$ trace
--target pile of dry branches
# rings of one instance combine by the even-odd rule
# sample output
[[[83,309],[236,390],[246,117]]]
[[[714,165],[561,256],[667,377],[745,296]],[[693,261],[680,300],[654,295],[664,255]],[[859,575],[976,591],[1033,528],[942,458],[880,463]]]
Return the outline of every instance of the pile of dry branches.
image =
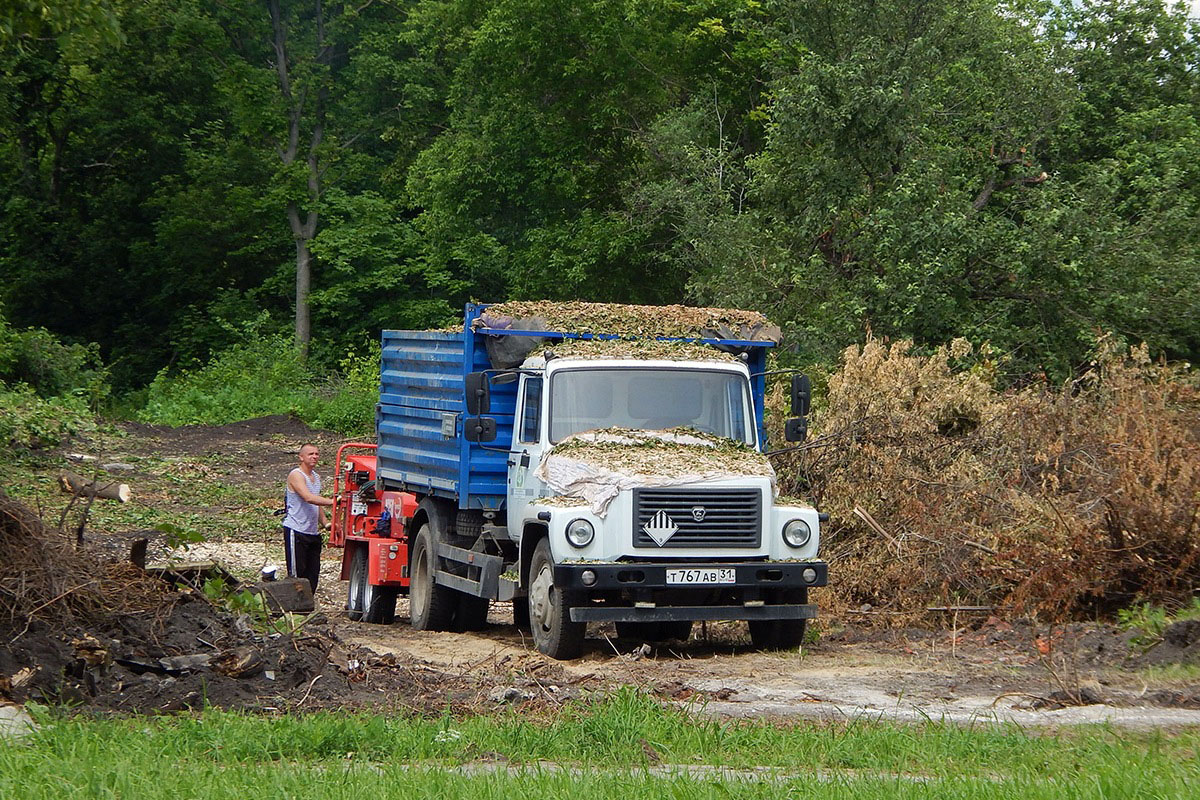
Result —
[[[52,619],[58,622],[95,620],[117,614],[144,613],[161,609],[169,594],[164,583],[127,562],[104,562],[93,552],[77,548],[74,537],[46,524],[28,506],[0,491],[0,627],[26,626],[38,619]]]
[[[775,460],[782,490],[803,492],[834,517],[824,531],[824,554],[831,562],[831,591],[841,605],[903,611],[934,605],[990,605],[1055,620],[1107,614],[1136,600],[1171,605],[1187,603],[1200,582],[1200,396],[1191,373],[1151,362],[1144,347],[1128,351],[1103,342],[1088,373],[1060,388],[1038,386],[1007,392],[995,390],[989,353],[973,354],[962,340],[927,357],[912,355],[910,344],[872,342],[845,351],[841,368],[830,378],[826,407],[814,418],[814,439],[807,448]]]

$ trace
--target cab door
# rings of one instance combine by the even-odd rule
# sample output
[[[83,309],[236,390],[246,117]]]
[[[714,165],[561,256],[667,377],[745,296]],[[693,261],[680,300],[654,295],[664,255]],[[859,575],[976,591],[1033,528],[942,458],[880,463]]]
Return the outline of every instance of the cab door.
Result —
[[[515,420],[512,449],[509,454],[507,483],[509,514],[509,536],[518,541],[525,522],[532,516],[528,511],[529,504],[547,493],[545,486],[534,474],[546,449],[545,424],[545,384],[543,375],[521,374]]]

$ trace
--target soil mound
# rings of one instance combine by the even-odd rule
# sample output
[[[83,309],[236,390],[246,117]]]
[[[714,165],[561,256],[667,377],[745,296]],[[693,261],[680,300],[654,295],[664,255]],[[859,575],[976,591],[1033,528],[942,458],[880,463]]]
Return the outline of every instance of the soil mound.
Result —
[[[324,615],[310,616],[285,633],[272,632],[246,615],[235,615],[192,586],[173,586],[129,563],[110,560],[86,543],[80,543],[45,523],[27,507],[0,491],[0,696],[20,703],[29,700],[124,712],[158,712],[210,706],[268,712],[329,707],[395,707],[423,713],[470,705],[480,699],[484,690],[476,680],[342,645]]]

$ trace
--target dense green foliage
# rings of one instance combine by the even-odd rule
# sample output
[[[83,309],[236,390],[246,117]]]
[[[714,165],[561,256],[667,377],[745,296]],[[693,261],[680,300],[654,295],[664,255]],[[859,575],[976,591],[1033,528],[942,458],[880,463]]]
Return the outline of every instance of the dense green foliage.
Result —
[[[100,363],[96,346],[65,345],[54,335],[42,328],[16,329],[8,323],[0,307],[0,446],[16,444],[26,447],[53,445],[91,425],[90,414],[108,393],[107,374]]]
[[[957,335],[993,343],[1010,378],[1068,375],[1083,362],[1099,331],[1112,330],[1170,357],[1200,356],[1200,36],[1185,7],[1160,0],[849,2],[845,0],[590,0],[586,2],[423,0],[327,7],[319,2],[80,2],[53,8],[19,3],[0,17],[0,295],[13,325],[45,327],[69,342],[96,342],[122,391],[198,368],[217,352],[271,350],[292,326],[298,306],[311,310],[311,360],[326,369],[385,327],[434,327],[452,319],[465,299],[571,298],[638,302],[685,301],[757,308],[780,322],[804,360],[828,363],[867,331],[935,346]],[[239,332],[265,312],[264,343],[246,343]],[[296,284],[311,269],[311,290]]]
[[[215,424],[275,414],[292,414],[317,427],[336,431],[349,435],[363,435],[372,433],[379,378],[379,346],[369,347],[365,355],[348,354],[339,364],[340,373],[320,374],[302,359],[289,337],[261,332],[259,325],[249,325],[237,343],[215,355],[209,363],[196,369],[171,372],[164,369],[149,385],[144,406],[137,415],[141,421],[168,425]]]

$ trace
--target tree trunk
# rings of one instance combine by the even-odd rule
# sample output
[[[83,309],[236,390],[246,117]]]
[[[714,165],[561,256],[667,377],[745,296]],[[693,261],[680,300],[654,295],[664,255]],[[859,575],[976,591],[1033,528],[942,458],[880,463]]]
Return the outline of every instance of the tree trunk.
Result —
[[[309,226],[301,224],[298,210],[294,204],[289,204],[288,213],[296,248],[295,311],[295,343],[302,356],[306,358],[311,338],[311,324],[310,320],[309,295],[311,288],[311,277],[312,259],[309,247],[310,234]]]
[[[309,244],[316,234],[318,215],[316,207],[321,195],[321,172],[318,154],[323,136],[327,86],[322,86],[315,92],[315,98],[307,108],[313,117],[312,129],[305,158],[307,169],[307,196],[310,209],[304,216],[296,200],[288,203],[287,216],[296,247],[295,312],[295,343],[302,357],[307,357],[311,336],[311,320],[309,300],[312,277],[312,257]],[[308,94],[303,88],[294,92],[287,45],[287,22],[282,12],[280,0],[267,0],[271,19],[276,72],[281,96],[288,106],[287,143],[278,150],[283,165],[290,167],[299,158],[302,121],[305,117]],[[314,62],[328,66],[332,48],[327,45],[322,2],[316,0],[317,50]]]

